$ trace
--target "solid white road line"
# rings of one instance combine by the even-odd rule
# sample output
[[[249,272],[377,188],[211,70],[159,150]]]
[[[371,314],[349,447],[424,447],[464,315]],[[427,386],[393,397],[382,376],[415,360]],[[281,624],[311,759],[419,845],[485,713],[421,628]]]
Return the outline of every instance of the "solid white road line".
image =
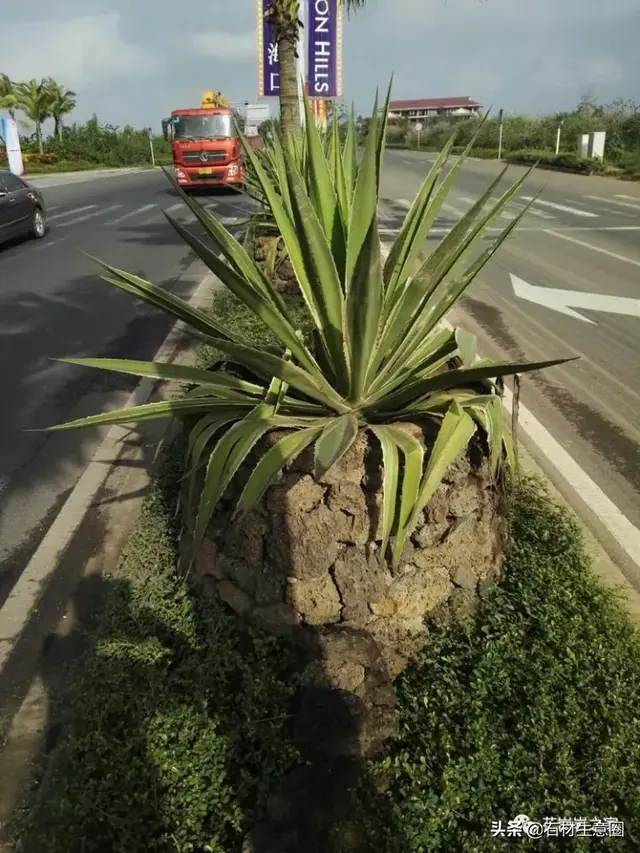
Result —
[[[121,209],[123,205],[118,204],[103,208],[92,213],[88,213],[78,217],[59,223],[58,228],[66,227],[86,221],[97,216],[99,216]]]
[[[441,209],[456,216],[460,219],[466,214],[466,211],[462,210],[459,208],[446,202],[442,204]]]
[[[67,240],[69,238],[63,237],[57,237],[57,238],[49,240],[45,242],[40,242],[32,247],[31,251],[41,251],[47,249],[52,246],[58,244]]]
[[[622,194],[614,194],[614,197],[636,202],[636,203],[640,203],[640,197]]]
[[[575,461],[543,425],[533,415],[525,406],[519,406],[519,426],[528,436],[572,489],[597,517],[636,566],[640,566],[640,532],[603,491]],[[503,401],[505,407],[511,415],[513,407],[513,393],[505,386]]]
[[[94,204],[95,205],[89,205],[69,210],[56,214],[52,216],[47,216],[47,221],[51,221],[60,219],[68,216],[72,216],[76,214],[83,213],[90,210],[93,210],[98,206]]]
[[[468,205],[470,209],[476,202],[478,200],[476,199],[464,196],[458,196],[459,200]],[[501,218],[510,221],[516,218],[516,215],[511,213],[504,209],[501,213]],[[493,196],[485,207],[485,211],[489,210],[492,204],[494,205],[500,200]]]
[[[640,212],[640,202],[633,203],[626,201],[618,201],[615,197],[611,198],[612,197],[608,198],[591,195],[585,197],[599,202],[601,202],[632,209],[636,211]]]
[[[126,220],[135,216],[143,213],[156,207],[155,203],[150,203],[139,208],[135,210],[128,212],[116,219],[105,223],[106,226],[111,226],[116,225]]]
[[[519,405],[519,427],[542,453],[553,467],[600,521],[635,565],[640,567],[640,532],[568,453],[534,415],[526,407]],[[505,386],[503,400],[504,408],[511,414],[513,407],[513,393]],[[388,248],[383,245],[382,249],[384,256],[388,255]],[[445,320],[442,325],[452,328],[450,323]]]
[[[631,264],[640,267],[640,261],[586,242],[551,229],[542,229],[544,234],[545,233],[570,242],[585,248],[595,251],[619,261]]]
[[[550,219],[555,219],[554,215],[536,209],[532,207],[528,209],[527,215],[535,217],[549,220]],[[524,209],[524,205],[522,205],[520,209]]]
[[[40,544],[0,609],[0,671],[5,666],[23,630],[37,606],[46,585],[84,519],[88,510],[112,469],[113,461],[117,456],[122,442],[131,432],[130,426],[113,425],[43,538]],[[173,355],[181,335],[182,324],[178,322],[173,327],[154,357],[153,361],[165,361]],[[141,380],[127,401],[128,407],[144,404],[148,401],[156,385],[155,380],[145,378]],[[189,303],[203,308],[205,296],[216,279],[209,271],[200,282]]]
[[[582,217],[589,218],[598,218],[598,214],[580,209],[548,201],[539,198],[535,200],[535,204],[545,206],[550,208]],[[533,197],[521,196],[520,199],[527,202],[534,201]]]

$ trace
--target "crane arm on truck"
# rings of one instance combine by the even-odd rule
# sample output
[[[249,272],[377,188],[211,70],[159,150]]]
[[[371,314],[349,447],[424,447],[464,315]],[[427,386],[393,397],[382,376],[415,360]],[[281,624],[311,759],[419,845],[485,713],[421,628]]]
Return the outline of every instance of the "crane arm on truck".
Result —
[[[223,96],[221,92],[215,92],[211,90],[203,92],[201,104],[203,108],[211,107],[212,108],[220,108],[229,107],[229,100]]]

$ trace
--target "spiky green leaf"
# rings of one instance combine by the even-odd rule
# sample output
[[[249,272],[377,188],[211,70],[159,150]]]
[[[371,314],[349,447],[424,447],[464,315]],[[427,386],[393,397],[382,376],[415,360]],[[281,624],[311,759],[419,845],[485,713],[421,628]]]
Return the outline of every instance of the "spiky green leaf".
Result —
[[[315,446],[315,479],[321,479],[332,466],[341,459],[356,438],[358,431],[358,420],[353,414],[348,413],[331,421],[323,430]]]

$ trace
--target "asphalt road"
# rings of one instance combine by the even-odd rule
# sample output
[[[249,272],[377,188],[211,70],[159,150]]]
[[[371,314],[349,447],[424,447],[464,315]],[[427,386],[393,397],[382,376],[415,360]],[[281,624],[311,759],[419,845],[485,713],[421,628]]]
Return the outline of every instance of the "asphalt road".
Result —
[[[170,328],[166,319],[99,280],[97,266],[81,252],[85,251],[188,296],[197,283],[185,273],[193,257],[160,214],[163,207],[187,222],[188,212],[156,171],[40,179],[50,213],[50,233],[42,242],[24,242],[0,249],[0,372],[4,405],[0,428],[0,603],[94,452],[105,431],[95,430],[52,435],[25,431],[122,404],[136,381],[61,365],[50,360],[59,355],[92,355],[151,358]],[[580,355],[579,361],[524,379],[523,402],[636,527],[640,527],[640,387],[638,318],[640,269],[640,187],[620,182],[538,171],[530,177],[522,197],[544,194],[474,284],[454,320],[478,332],[482,354],[514,360]],[[386,152],[382,186],[381,223],[383,240],[390,242],[433,158],[414,152]],[[465,166],[427,248],[450,228],[500,171],[496,164],[476,160]],[[242,200],[234,196],[214,196],[202,199],[229,225],[243,217]],[[512,203],[497,226],[504,227],[523,205]],[[557,295],[556,290],[577,292],[580,296]],[[513,178],[524,171],[514,167]]]
[[[162,216],[162,207],[184,222],[192,217],[159,171],[121,173],[38,180],[48,206],[50,231],[43,241],[24,241],[0,248],[0,373],[3,415],[0,419],[0,604],[94,452],[106,430],[91,430],[57,434],[27,431],[123,404],[137,381],[60,364],[50,359],[67,355],[152,358],[172,324],[160,314],[99,279],[99,268],[83,251],[167,287],[187,298],[199,282],[189,269],[194,256]],[[230,224],[242,217],[238,196],[214,195],[200,199]]]
[[[539,170],[531,174],[521,193],[523,200],[543,194],[477,279],[452,320],[477,332],[482,354],[512,360],[537,360],[562,356],[579,356],[580,360],[523,379],[522,402],[637,528],[640,522],[640,185],[602,178],[578,176]],[[381,188],[383,239],[390,242],[428,169],[434,156],[413,152],[387,151]],[[471,205],[501,171],[496,162],[470,161],[463,168],[427,248],[434,245]],[[525,204],[524,200],[510,205],[495,229],[503,229]],[[513,166],[496,195],[526,170]]]

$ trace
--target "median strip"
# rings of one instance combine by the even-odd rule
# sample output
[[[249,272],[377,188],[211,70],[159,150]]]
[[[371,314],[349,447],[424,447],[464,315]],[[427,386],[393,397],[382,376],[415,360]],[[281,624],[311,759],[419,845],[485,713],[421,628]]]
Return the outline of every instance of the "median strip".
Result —
[[[491,835],[492,821],[507,821],[523,813],[541,821],[548,815],[585,814],[606,818],[617,813],[626,830],[616,849],[632,852],[637,831],[640,732],[633,711],[633,692],[640,676],[640,642],[612,596],[594,580],[574,520],[549,502],[539,484],[526,478],[514,493],[511,517],[513,547],[499,588],[482,600],[478,614],[432,633],[423,654],[397,682],[400,728],[385,757],[367,764],[362,798],[376,850],[418,853],[426,826],[438,842],[434,850],[450,849],[463,853],[492,853],[497,842]],[[169,834],[186,848],[223,852],[240,848],[244,836],[269,806],[272,790],[300,761],[290,736],[291,703],[300,684],[300,665],[289,643],[244,627],[214,598],[183,585],[176,571],[179,522],[175,514],[183,458],[180,438],[169,448],[115,577],[104,579],[104,610],[91,646],[61,695],[66,723],[41,783],[12,824],[12,833],[26,849],[63,853],[83,843],[86,853],[119,848],[138,853],[160,846]],[[213,301],[218,322],[260,347],[273,342],[253,314],[225,291]],[[219,355],[203,348],[199,357],[204,367]]]

